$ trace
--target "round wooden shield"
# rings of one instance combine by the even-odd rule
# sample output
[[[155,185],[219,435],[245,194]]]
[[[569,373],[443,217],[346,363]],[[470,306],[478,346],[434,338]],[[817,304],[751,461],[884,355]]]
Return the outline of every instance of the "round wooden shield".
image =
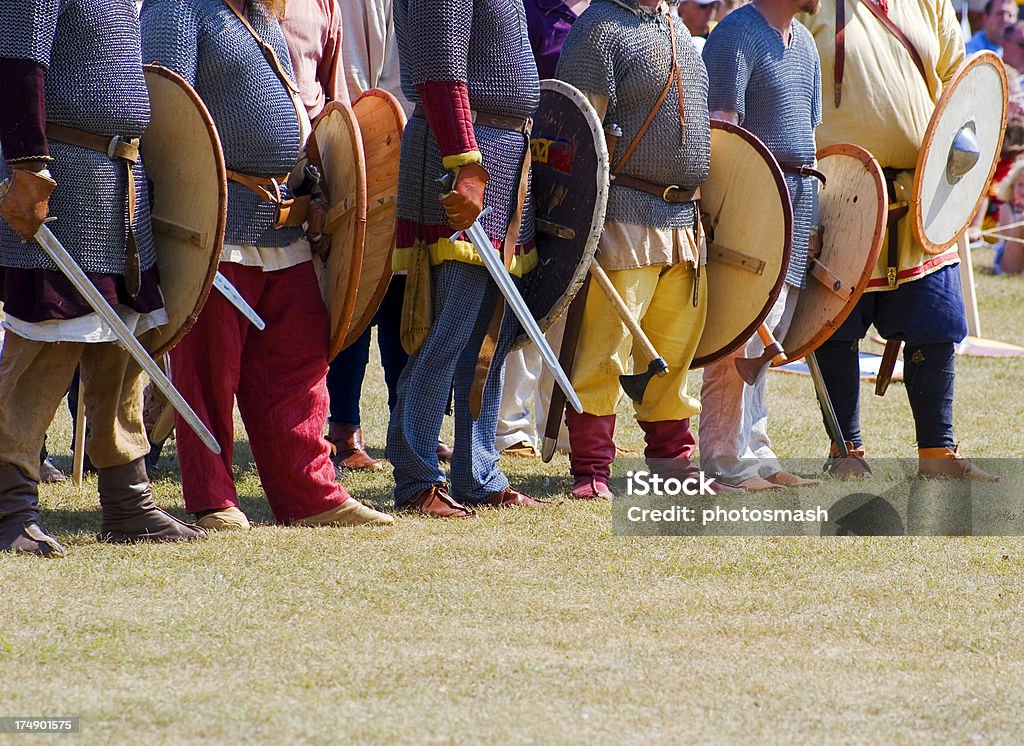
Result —
[[[524,297],[540,328],[545,331],[565,312],[586,278],[598,244],[604,223],[609,184],[608,155],[600,119],[585,96],[573,86],[558,80],[546,80],[541,82],[541,97],[531,134],[532,191],[536,225],[535,239],[539,264],[522,278],[520,285]],[[527,343],[525,332],[516,341],[516,347]]]
[[[352,318],[342,349],[356,341],[370,324],[382,300],[391,278],[397,203],[400,145],[407,118],[394,95],[381,89],[372,89],[363,93],[354,103],[352,108],[358,123],[361,136],[365,167],[367,212],[362,265]]]
[[[700,279],[707,282],[707,316],[704,329],[691,368],[702,367],[733,351],[749,339],[766,316],[780,293],[788,263],[791,245],[793,216],[788,191],[781,169],[764,144],[749,131],[727,122],[711,120],[711,168],[708,178],[701,186],[701,207],[709,257]]]
[[[165,354],[187,333],[197,318],[210,292],[218,267],[223,246],[227,206],[227,187],[226,170],[220,140],[211,116],[198,95],[184,79],[162,66],[150,64],[144,67],[151,108],[151,120],[140,144],[143,165],[152,190],[151,218],[162,292],[170,323],[154,330],[145,341],[155,357]]]
[[[880,166],[869,152],[853,144],[836,144],[817,152],[818,168],[826,177],[826,184],[819,188],[819,224],[823,226],[822,249],[819,257],[812,262],[805,289],[801,290],[791,324],[782,343],[789,361],[798,360],[813,351],[833,334],[849,315],[867,286],[880,252],[885,234],[888,205],[885,182]]]
[[[331,245],[326,261],[320,258],[313,259],[330,319],[329,359],[333,359],[344,346],[353,316],[362,267],[367,208],[365,169],[360,129],[352,109],[337,102],[329,102],[319,117],[307,150],[310,160],[320,168],[322,175],[321,188],[329,207],[324,233],[331,235]]]
[[[966,229],[987,189],[997,164],[1005,131],[1008,108],[1008,92],[1005,68],[997,55],[987,50],[971,56],[959,68],[951,81],[944,88],[928,126],[917,160],[910,208],[911,224],[915,237],[927,253],[939,254],[953,244]],[[965,149],[976,154],[965,159],[963,153]]]

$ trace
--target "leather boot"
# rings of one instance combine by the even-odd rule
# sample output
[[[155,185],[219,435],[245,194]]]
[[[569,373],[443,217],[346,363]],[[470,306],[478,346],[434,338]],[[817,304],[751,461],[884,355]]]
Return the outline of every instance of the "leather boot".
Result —
[[[112,543],[157,542],[178,541],[205,538],[207,533],[197,526],[184,523],[159,508],[153,500],[144,457],[126,464],[98,469],[98,484],[102,516],[101,530],[97,536],[98,541]]]
[[[823,468],[824,473],[840,479],[845,479],[853,477],[867,477],[873,474],[865,459],[865,449],[864,445],[856,446],[850,441],[846,441],[848,457],[841,457],[838,447],[835,443],[830,444],[830,451],[829,456]]]
[[[22,552],[47,557],[60,557],[64,555],[64,548],[55,540],[46,534],[39,525],[38,494],[37,483],[24,475],[19,468],[11,464],[0,464],[0,551]]]
[[[954,449],[943,447],[918,449],[919,461],[919,475],[923,477],[951,478],[961,480],[966,479],[995,482],[1000,481],[1000,477],[989,473],[972,464],[973,463],[959,454],[959,445]]]
[[[336,453],[332,459],[337,469],[344,469],[374,471],[379,471],[383,469],[383,464],[371,457],[365,450],[362,439],[361,430],[359,426],[349,424],[329,423],[329,431],[327,438]]]
[[[566,407],[566,416],[570,446],[570,462],[571,472],[574,478],[574,484],[571,494],[572,498],[606,500],[612,499],[613,495],[609,487],[610,466],[615,456],[615,447],[613,439],[615,423],[615,415],[600,416],[587,413],[577,413],[571,408]]]
[[[657,470],[662,476],[680,479],[699,476],[700,470],[693,463],[692,459],[696,449],[696,441],[693,435],[689,417],[685,419],[653,422],[638,421],[645,434],[645,458],[650,466],[652,461],[661,462]],[[716,494],[738,492],[747,492],[745,488],[723,482],[716,479],[711,481],[711,486]],[[664,460],[673,462],[670,468],[666,470]]]

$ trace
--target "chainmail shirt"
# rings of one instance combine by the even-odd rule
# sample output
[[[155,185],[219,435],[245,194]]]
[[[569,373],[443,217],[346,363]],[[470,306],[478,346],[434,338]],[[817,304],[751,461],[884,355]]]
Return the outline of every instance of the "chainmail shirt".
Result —
[[[709,77],[709,111],[729,110],[738,112],[740,124],[759,138],[781,164],[795,166],[815,164],[814,130],[821,122],[821,76],[818,55],[813,39],[805,27],[795,21],[790,24],[791,39],[789,47],[753,5],[746,5],[731,13],[717,25],[708,38],[703,54]],[[810,227],[817,222],[818,181],[812,177],[786,173],[785,178],[793,208],[793,244],[785,282],[801,289],[806,283],[806,264]]]
[[[394,7],[403,93],[413,104],[421,101],[416,85],[430,81],[466,82],[471,109],[496,115],[521,118],[530,117],[539,105],[539,80],[528,37],[525,12],[521,0],[396,0]],[[436,180],[445,174],[440,151],[425,118],[410,117],[402,142],[397,218],[421,225],[445,225],[448,221],[438,199],[444,190]],[[522,161],[527,144],[523,134],[476,124],[473,129],[482,161],[490,176],[483,203],[493,210],[479,221],[489,237],[500,242],[505,237],[516,201]],[[517,244],[526,245],[534,236],[533,206],[528,189]]]
[[[0,17],[4,18],[0,38],[0,57],[27,59],[44,65],[47,121],[107,137],[140,137],[148,125],[151,110],[141,64],[139,26],[132,0],[0,0]],[[128,181],[124,166],[103,154],[50,139],[48,148],[54,161],[48,166],[58,186],[50,199],[49,214],[56,219],[48,226],[85,272],[123,274],[128,232]],[[0,264],[9,268],[55,270],[56,266],[34,242],[25,243],[5,222],[0,221]],[[133,166],[136,186],[135,235],[143,271],[152,268],[156,259],[150,224],[145,174],[141,162]],[[0,181],[11,176],[6,162],[0,162]]]
[[[286,88],[264,56],[259,44],[223,0],[145,0],[142,11],[142,51],[146,62],[157,62],[173,70],[195,87],[215,122],[222,144],[227,168],[245,174],[262,177],[282,177],[296,166],[302,146],[298,115]],[[240,184],[229,181],[226,243],[272,248],[290,245],[304,236],[301,228],[274,229],[275,206]],[[247,18],[260,37],[273,48],[289,77],[293,73],[289,53],[278,22],[258,3],[248,3]]]
[[[595,0],[575,23],[567,36],[555,75],[587,94],[608,98],[608,108],[604,120],[606,127],[616,125],[623,131],[612,169],[642,126],[669,79],[672,66],[670,27],[673,34],[682,76],[684,125],[680,124],[679,102],[675,83],[621,174],[660,185],[675,185],[686,191],[697,188],[708,175],[710,160],[709,113],[707,107],[708,79],[704,64],[695,49],[688,30],[679,18],[641,8],[635,0]],[[693,203],[669,203],[649,193],[612,183],[607,206],[607,219],[659,228],[692,227],[694,219]]]

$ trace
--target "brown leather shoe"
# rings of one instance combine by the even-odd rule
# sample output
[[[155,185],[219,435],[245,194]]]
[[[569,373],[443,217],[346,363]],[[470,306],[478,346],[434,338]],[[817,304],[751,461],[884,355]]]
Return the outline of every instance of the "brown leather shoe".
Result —
[[[872,472],[865,458],[865,446],[854,446],[852,442],[846,440],[846,445],[848,453],[848,457],[841,457],[838,447],[835,443],[831,443],[829,457],[824,465],[823,470],[827,475],[842,479],[872,476]]]
[[[444,441],[439,439],[436,449],[436,453],[440,462],[451,462],[453,455],[453,447]]]
[[[506,455],[523,458],[539,458],[541,454],[533,444],[532,442],[524,441],[512,445],[501,451],[502,455]]]
[[[365,450],[362,439],[360,427],[347,424],[329,423],[329,432],[326,438],[331,444],[334,452],[332,459],[337,469],[363,470],[376,472],[383,470],[383,464],[371,457]]]
[[[770,483],[787,487],[802,487],[813,486],[819,484],[821,480],[805,478],[793,473],[788,472],[784,470],[779,471],[765,478]]]
[[[474,511],[455,500],[449,493],[447,483],[433,485],[417,493],[407,502],[400,504],[396,503],[397,509],[420,513],[428,516],[440,518],[470,518],[476,515]]]
[[[509,486],[501,492],[496,494],[484,501],[484,505],[496,508],[527,507],[532,508],[550,508],[556,504],[550,502],[537,500]]]
[[[928,478],[946,478],[962,480],[966,479],[995,482],[1001,481],[1000,477],[984,471],[959,454],[959,444],[955,449],[951,449],[943,447],[918,449],[919,457],[919,475]]]
[[[734,486],[743,488],[748,492],[782,491],[784,487],[759,476],[756,475],[738,482]],[[720,490],[723,482],[715,480]]]

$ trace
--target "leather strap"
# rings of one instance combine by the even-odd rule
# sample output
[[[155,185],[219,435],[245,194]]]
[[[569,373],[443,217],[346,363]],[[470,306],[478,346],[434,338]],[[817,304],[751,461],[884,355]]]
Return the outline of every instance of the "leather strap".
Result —
[[[680,137],[682,138],[685,124],[684,115],[684,100],[681,79],[682,75],[678,62],[674,28],[670,17],[666,15],[668,22],[669,36],[671,48],[671,70],[666,84],[643,124],[629,144],[621,160],[612,167],[610,175],[617,176],[628,162],[657,114],[660,110],[673,84],[676,83],[680,124]]]
[[[227,0],[223,1],[250,33],[258,44],[265,58],[281,81],[292,94],[298,95],[301,91],[285,70],[275,50],[257,33],[243,13]]]
[[[890,18],[886,9],[874,0],[859,0],[885,27],[901,44],[909,53],[926,86],[929,85],[925,64],[919,52],[907,36]],[[844,70],[845,54],[845,0],[836,0],[836,56],[834,70],[835,107],[839,107],[841,100],[841,88]]]
[[[785,164],[780,164],[781,170],[785,173],[794,174],[803,177],[812,177],[818,180],[824,188],[826,184],[826,177],[824,173],[810,166]]]
[[[676,185],[661,185],[624,175],[617,175],[613,177],[612,184],[631,188],[646,192],[659,197],[666,202],[675,204],[688,202],[700,199],[700,188],[685,190]]]
[[[277,177],[263,177],[251,175],[227,169],[226,172],[228,180],[243,185],[262,199],[272,203],[276,206],[275,228],[292,227],[301,226],[307,218],[311,195],[306,195],[299,197],[283,197],[281,186],[287,182],[288,175]]]
[[[895,288],[897,284],[899,259],[898,224],[909,212],[909,207],[906,203],[897,200],[895,188],[895,179],[898,173],[898,169],[884,168],[883,173],[887,186],[889,201],[889,207],[887,217],[887,283],[890,288]]]
[[[488,113],[475,110],[471,110],[471,120],[476,124],[501,130],[517,132],[528,135],[532,128],[532,120],[528,118],[521,118]],[[425,112],[421,104],[416,104],[413,111],[413,116],[425,119]]]
[[[139,138],[108,137],[48,122],[46,126],[46,136],[51,139],[104,154],[113,161],[123,165],[127,184],[127,216],[128,226],[124,270],[126,289],[134,299],[141,290],[141,262],[135,232],[135,215],[137,196],[133,167],[139,160]]]

